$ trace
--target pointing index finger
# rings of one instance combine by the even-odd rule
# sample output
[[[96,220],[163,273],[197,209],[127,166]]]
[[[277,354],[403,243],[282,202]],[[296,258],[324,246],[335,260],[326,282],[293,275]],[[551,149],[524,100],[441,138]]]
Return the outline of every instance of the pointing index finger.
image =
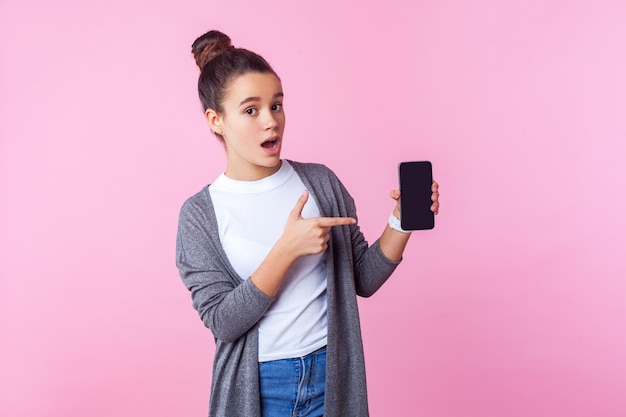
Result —
[[[319,226],[324,227],[330,227],[342,225],[346,225],[355,224],[356,222],[355,218],[345,217],[319,217],[318,222]]]

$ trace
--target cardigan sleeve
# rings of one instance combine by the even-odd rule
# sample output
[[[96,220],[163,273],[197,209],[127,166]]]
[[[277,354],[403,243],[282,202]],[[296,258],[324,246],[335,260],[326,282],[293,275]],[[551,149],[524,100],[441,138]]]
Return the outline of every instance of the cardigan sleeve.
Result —
[[[212,231],[210,227],[213,223],[209,214],[210,209],[198,195],[186,201],[180,212],[176,248],[176,263],[183,282],[191,294],[194,307],[198,312],[205,326],[209,328],[216,338],[228,343],[235,341],[248,332],[261,318],[274,300],[262,292],[248,279],[241,279],[225,260],[225,256],[220,249],[216,231],[216,222]]]

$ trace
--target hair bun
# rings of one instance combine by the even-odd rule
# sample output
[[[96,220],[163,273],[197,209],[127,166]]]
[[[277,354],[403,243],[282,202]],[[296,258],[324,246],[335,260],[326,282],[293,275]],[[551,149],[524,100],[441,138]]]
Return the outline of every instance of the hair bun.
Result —
[[[196,63],[201,71],[205,66],[205,65],[225,50],[233,47],[231,40],[228,36],[221,32],[215,30],[211,30],[196,39],[192,45],[192,50]]]

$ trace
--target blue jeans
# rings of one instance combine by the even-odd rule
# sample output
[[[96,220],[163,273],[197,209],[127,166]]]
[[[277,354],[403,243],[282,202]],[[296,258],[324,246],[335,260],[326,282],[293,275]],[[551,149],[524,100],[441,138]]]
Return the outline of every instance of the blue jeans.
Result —
[[[324,347],[303,357],[284,359],[259,363],[260,390],[261,402],[261,413],[263,417],[323,417],[324,405],[325,382],[326,368],[326,348]]]

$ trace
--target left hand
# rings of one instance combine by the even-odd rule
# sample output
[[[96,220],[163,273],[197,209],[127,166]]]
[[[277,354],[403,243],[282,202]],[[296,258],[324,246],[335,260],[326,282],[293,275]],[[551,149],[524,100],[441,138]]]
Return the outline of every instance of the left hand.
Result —
[[[431,199],[434,202],[431,206],[431,210],[436,216],[438,213],[440,204],[439,203],[439,192],[438,190],[439,186],[437,182],[433,181],[431,189],[432,192]],[[400,217],[399,200],[401,193],[399,189],[395,189],[390,192],[390,196],[396,201],[396,206],[393,211],[395,217],[399,219]]]

